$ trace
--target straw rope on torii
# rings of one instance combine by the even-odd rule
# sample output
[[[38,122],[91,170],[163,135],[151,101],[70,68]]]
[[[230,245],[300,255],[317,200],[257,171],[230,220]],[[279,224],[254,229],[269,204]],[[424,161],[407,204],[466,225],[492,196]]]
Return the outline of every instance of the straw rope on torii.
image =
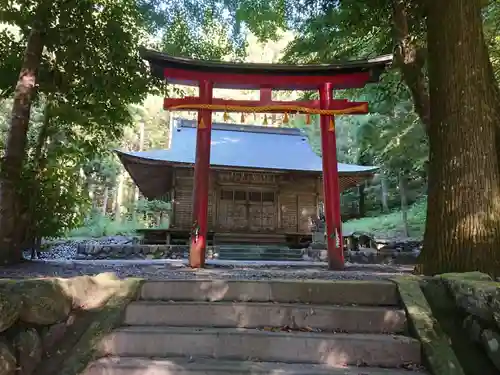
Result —
[[[332,116],[344,114],[357,113],[360,111],[367,111],[367,102],[354,107],[342,109],[326,109],[310,108],[302,106],[292,105],[276,105],[252,106],[225,105],[217,104],[192,104],[184,104],[174,105],[169,107],[170,110],[195,109],[219,111],[224,111],[224,120],[228,121],[227,112],[258,113],[263,113],[275,111],[280,111],[284,113],[283,123],[288,123],[288,113],[302,113],[307,115],[306,124],[310,124],[310,114],[328,115]],[[335,131],[335,124],[333,116],[330,121],[329,131]],[[199,128],[205,128],[205,125],[202,119],[199,124]],[[263,122],[265,126],[267,122],[267,115]],[[242,122],[244,122],[244,118],[242,114]]]

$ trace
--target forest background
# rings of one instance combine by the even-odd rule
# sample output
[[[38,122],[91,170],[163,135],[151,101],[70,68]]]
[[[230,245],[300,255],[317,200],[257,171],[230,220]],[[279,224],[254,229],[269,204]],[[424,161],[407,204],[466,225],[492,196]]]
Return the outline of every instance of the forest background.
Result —
[[[303,63],[327,63],[337,60],[363,58],[392,53],[395,58],[394,67],[384,75],[381,83],[361,90],[346,90],[335,94],[346,99],[370,101],[370,115],[340,117],[338,124],[338,156],[340,162],[381,167],[375,179],[342,194],[342,212],[346,219],[357,218],[346,223],[346,230],[368,231],[387,236],[422,236],[425,226],[428,179],[430,105],[427,37],[428,15],[419,2],[400,0],[343,1],[299,0],[202,0],[134,0],[24,1],[0,0],[0,128],[4,161],[2,171],[7,180],[17,181],[16,209],[23,218],[21,238],[128,234],[138,227],[168,226],[168,214],[172,203],[144,200],[114,154],[116,148],[132,151],[167,147],[171,115],[162,109],[162,97],[194,94],[190,88],[166,86],[150,77],[146,63],[139,56],[140,47],[153,48],[176,56],[231,61]],[[500,75],[500,3],[481,1],[481,25],[493,77]],[[23,123],[16,106],[20,87],[18,77],[23,70],[36,72],[36,84],[29,93],[28,122]],[[269,126],[293,126],[304,130],[313,149],[319,153],[319,123],[316,117],[310,126],[299,115],[288,124],[283,124],[281,116],[272,116]],[[256,98],[256,92],[218,90],[217,97]],[[276,96],[291,99],[315,94],[278,92]],[[19,118],[21,126],[14,128],[13,121]],[[245,122],[261,124],[262,118]],[[195,113],[187,113],[187,118],[195,118]],[[230,122],[241,122],[234,115]],[[13,207],[2,207],[3,214]]]

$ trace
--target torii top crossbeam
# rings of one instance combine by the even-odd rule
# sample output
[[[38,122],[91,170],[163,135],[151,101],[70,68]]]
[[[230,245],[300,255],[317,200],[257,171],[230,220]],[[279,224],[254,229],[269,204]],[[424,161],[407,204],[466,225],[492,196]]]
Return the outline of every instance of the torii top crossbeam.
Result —
[[[144,59],[148,60],[153,74],[169,83],[195,86],[199,86],[199,97],[165,98],[164,108],[171,110],[198,110],[198,121],[194,179],[193,184],[193,224],[192,245],[190,251],[190,267],[203,267],[205,260],[206,238],[208,227],[208,206],[212,111],[237,112],[258,112],[262,113],[277,112],[291,113],[320,114],[323,173],[323,191],[327,233],[327,244],[330,269],[340,269],[344,268],[343,245],[341,230],[340,197],[337,163],[334,116],[338,114],[368,114],[368,103],[333,98],[333,91],[338,89],[361,88],[370,83],[377,82],[381,74],[392,61],[392,56],[388,55],[370,59],[320,65],[245,64],[194,60],[175,57],[151,50],[140,51]],[[272,89],[283,90],[319,90],[319,100],[297,101],[272,101]],[[232,100],[213,97],[213,88],[250,89],[260,90],[260,100]],[[241,150],[241,152],[259,152],[259,150]]]
[[[378,82],[380,75],[392,61],[392,55],[385,55],[370,59],[315,65],[298,65],[220,62],[197,60],[175,57],[151,50],[142,50],[142,56],[150,62],[153,74],[162,79],[166,78],[168,83],[196,86],[203,80],[210,80],[215,88],[250,89],[270,88],[280,90],[317,90],[323,83],[328,82],[332,83],[334,89],[360,88],[371,82]]]

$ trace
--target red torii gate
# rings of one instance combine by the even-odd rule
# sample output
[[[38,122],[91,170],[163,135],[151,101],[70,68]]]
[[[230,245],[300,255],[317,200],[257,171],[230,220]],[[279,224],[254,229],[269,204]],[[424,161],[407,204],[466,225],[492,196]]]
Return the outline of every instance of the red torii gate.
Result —
[[[150,63],[153,74],[169,83],[179,84],[199,87],[199,96],[173,99],[165,98],[164,108],[170,110],[198,110],[198,120],[196,152],[194,171],[193,214],[193,232],[191,242],[189,263],[192,268],[204,267],[205,261],[206,239],[208,225],[208,201],[212,112],[285,113],[320,114],[321,144],[323,163],[323,191],[327,232],[327,238],[329,269],[339,270],[344,268],[343,243],[341,229],[340,201],[334,116],[340,114],[368,114],[368,102],[351,102],[346,99],[333,99],[333,90],[364,87],[368,83],[377,82],[381,74],[392,61],[392,55],[381,56],[373,59],[323,65],[242,64],[195,60],[175,57],[149,50],[142,50],[141,55]],[[305,101],[272,101],[272,89],[283,90],[318,90],[320,99]],[[213,98],[213,88],[248,89],[260,90],[260,100],[233,100]]]

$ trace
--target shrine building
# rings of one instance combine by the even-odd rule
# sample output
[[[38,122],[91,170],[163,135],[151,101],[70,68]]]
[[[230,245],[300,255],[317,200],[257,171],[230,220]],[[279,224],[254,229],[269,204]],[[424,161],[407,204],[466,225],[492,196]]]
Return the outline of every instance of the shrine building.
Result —
[[[257,243],[273,242],[295,246],[311,242],[311,219],[318,216],[320,205],[323,201],[322,160],[312,149],[304,133],[295,128],[213,123],[211,143],[208,210],[209,241],[213,243],[224,243],[232,240]],[[170,232],[189,238],[192,224],[194,170],[197,121],[182,119],[172,119],[171,124],[170,148],[165,150],[152,150],[140,152],[118,152],[121,162],[146,198],[173,201],[170,223]],[[373,176],[377,168],[338,163],[340,191],[350,188]]]
[[[121,154],[122,160],[146,196],[173,191],[175,205],[173,225],[182,228],[190,223],[189,265],[193,268],[204,267],[208,242],[217,242],[223,234],[236,236],[240,241],[245,233],[269,234],[286,238],[288,234],[298,236],[307,233],[306,224],[317,209],[322,192],[319,180],[321,169],[326,223],[326,243],[329,270],[340,270],[344,269],[344,258],[340,206],[341,179],[371,174],[373,169],[361,171],[352,166],[339,170],[343,166],[337,163],[335,116],[365,114],[369,113],[368,103],[351,101],[335,97],[337,90],[361,88],[368,84],[378,82],[381,75],[392,62],[392,55],[354,61],[334,62],[330,64],[300,65],[236,63],[196,60],[170,56],[161,52],[144,49],[140,54],[149,63],[152,75],[168,84],[180,84],[198,88],[198,96],[188,96],[181,98],[164,98],[164,109],[172,111],[198,111],[196,126],[176,126],[170,151],[151,151],[147,154]],[[284,120],[293,114],[304,114],[308,120],[312,114],[320,115],[321,145],[322,159],[314,155],[301,134],[288,130],[275,130],[252,128],[232,129],[212,123],[212,112],[224,112],[224,119],[229,112],[243,113],[284,113]],[[302,91],[317,91],[320,100],[279,101],[273,99],[273,90]],[[238,100],[213,97],[216,88],[259,91],[259,100]],[[132,160],[144,171],[133,171]],[[152,180],[163,187],[154,189]],[[150,178],[148,184],[140,183]],[[303,143],[303,149],[296,148]]]

